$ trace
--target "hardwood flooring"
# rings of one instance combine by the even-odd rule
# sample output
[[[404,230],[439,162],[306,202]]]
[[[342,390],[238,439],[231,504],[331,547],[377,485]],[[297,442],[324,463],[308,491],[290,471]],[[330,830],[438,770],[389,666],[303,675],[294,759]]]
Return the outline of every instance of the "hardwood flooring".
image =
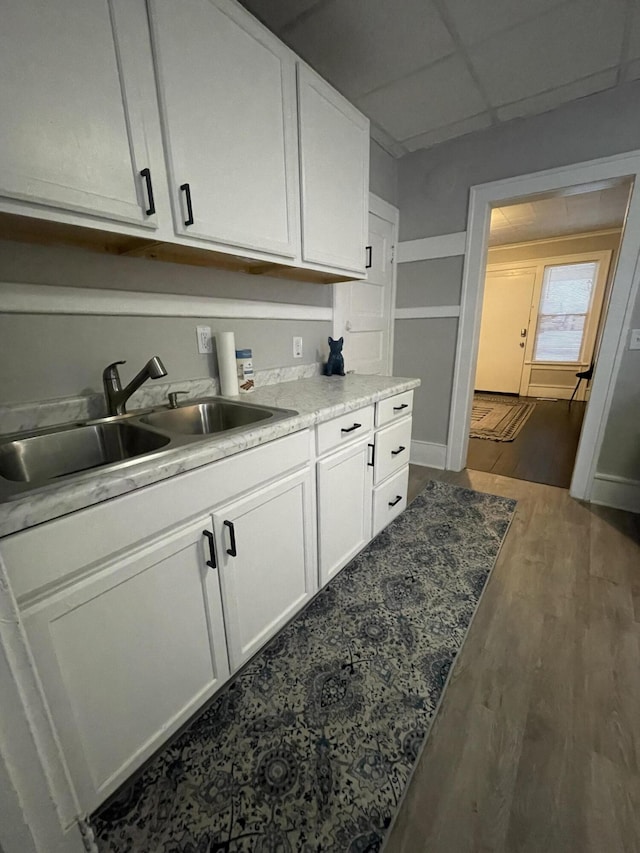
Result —
[[[428,479],[438,479],[518,499],[515,517],[455,667],[443,701],[385,847],[386,853],[635,853],[640,850],[640,516],[576,502],[562,489],[471,470],[455,473],[410,466],[410,498],[417,494]]]
[[[569,487],[586,405],[582,402],[573,402],[570,408],[567,400],[545,401],[530,398],[521,399],[536,401],[536,407],[516,439],[511,442],[499,442],[475,438],[470,439],[466,466],[471,469],[565,488]]]

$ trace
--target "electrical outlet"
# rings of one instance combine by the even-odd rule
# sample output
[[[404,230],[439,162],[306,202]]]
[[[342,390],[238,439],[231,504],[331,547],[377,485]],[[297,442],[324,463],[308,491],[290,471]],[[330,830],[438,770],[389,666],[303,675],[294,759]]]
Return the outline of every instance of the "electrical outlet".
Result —
[[[303,354],[303,341],[302,337],[294,336],[293,339],[293,358],[302,358]]]
[[[211,353],[213,352],[213,344],[211,327],[203,326],[199,326],[196,328],[197,336],[198,352],[202,354]]]
[[[640,329],[632,329],[630,337],[629,348],[631,350],[640,350]]]

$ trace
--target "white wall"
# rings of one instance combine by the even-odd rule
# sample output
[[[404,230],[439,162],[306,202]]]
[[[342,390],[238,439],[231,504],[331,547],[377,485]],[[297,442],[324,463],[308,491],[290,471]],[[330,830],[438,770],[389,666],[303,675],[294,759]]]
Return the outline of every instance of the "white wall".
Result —
[[[640,81],[568,104],[545,114],[504,124],[445,143],[432,149],[407,155],[399,161],[400,240],[409,240],[464,231],[466,227],[469,191],[473,185],[610,155],[640,148]],[[625,353],[607,428],[599,468],[608,473],[640,480],[640,455],[637,450],[638,391],[637,378],[640,374],[640,352]],[[431,402],[437,409],[449,411],[452,387],[443,388],[435,371],[453,376],[453,364],[444,364],[444,356],[452,351],[450,345],[442,348],[443,357],[435,365],[425,360],[419,361],[420,339],[429,340],[432,320],[424,320],[414,333],[416,340],[402,345],[411,350],[414,370],[407,373],[407,364],[394,364],[394,372],[421,376],[423,388],[438,387],[438,396]],[[415,434],[425,441],[442,441],[441,425],[416,418]],[[459,292],[461,278],[457,267],[452,264],[446,271],[447,280],[440,279],[438,289],[452,293]],[[402,327],[408,321],[397,321],[395,335],[411,333]],[[636,304],[634,324],[640,325],[640,304]],[[426,269],[425,290],[430,286]],[[399,268],[399,281],[402,274],[402,264]]]

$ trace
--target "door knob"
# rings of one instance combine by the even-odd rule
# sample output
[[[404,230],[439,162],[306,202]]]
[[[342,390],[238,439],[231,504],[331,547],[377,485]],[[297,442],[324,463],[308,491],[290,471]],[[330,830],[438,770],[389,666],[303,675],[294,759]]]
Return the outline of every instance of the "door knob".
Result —
[[[527,330],[526,328],[522,328],[520,334],[520,336],[524,338],[527,334]]]
[[[351,331],[352,329],[352,324],[350,320],[347,320],[345,324],[345,330],[347,331]]]

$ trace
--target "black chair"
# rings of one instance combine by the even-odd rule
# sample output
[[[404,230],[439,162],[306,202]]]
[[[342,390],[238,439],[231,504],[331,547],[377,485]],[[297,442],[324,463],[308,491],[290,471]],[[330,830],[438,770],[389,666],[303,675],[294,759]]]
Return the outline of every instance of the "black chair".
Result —
[[[578,380],[569,401],[569,407],[573,401],[582,380],[590,381],[592,378],[594,370],[594,363],[592,362],[590,366],[587,370],[579,372],[575,374]]]

